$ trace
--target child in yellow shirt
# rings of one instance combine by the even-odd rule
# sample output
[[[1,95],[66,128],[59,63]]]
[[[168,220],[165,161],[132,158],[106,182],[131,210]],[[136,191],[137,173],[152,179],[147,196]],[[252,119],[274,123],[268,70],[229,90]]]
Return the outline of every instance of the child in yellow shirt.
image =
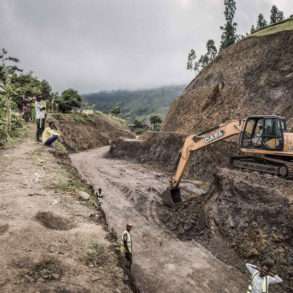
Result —
[[[46,127],[42,135],[42,141],[44,145],[48,146],[52,146],[52,145],[60,136],[59,132],[56,129],[53,122],[51,120],[48,127]]]

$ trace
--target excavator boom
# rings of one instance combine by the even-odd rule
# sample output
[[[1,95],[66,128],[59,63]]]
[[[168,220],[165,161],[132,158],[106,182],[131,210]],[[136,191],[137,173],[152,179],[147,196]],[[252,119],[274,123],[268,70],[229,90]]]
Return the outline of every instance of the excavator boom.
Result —
[[[219,125],[218,127],[201,134],[188,136],[185,141],[180,153],[179,158],[177,165],[175,176],[170,178],[170,187],[163,193],[162,197],[164,202],[168,205],[173,205],[173,204],[181,201],[181,196],[179,186],[181,180],[189,160],[192,152],[199,150],[217,142],[221,141],[233,136],[238,135],[241,133],[243,125],[243,120],[233,120],[226,123]]]

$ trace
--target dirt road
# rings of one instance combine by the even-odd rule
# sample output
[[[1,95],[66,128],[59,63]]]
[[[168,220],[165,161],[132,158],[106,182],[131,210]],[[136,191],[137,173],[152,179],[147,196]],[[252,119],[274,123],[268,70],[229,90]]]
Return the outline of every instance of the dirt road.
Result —
[[[102,227],[88,217],[95,211],[86,204],[78,201],[76,191],[83,186],[77,186],[69,173],[63,166],[58,164],[55,158],[47,149],[29,138],[12,148],[0,152],[0,194],[1,198],[0,207],[0,292],[70,292],[74,293],[99,292],[109,293],[118,292],[131,292],[123,283],[123,270],[117,266],[117,258],[111,247],[111,243],[105,239],[107,234]],[[34,137],[32,132],[29,137]]]
[[[208,251],[196,242],[192,241],[180,241],[169,232],[159,220],[156,213],[156,203],[161,200],[158,194],[164,190],[168,181],[164,175],[155,171],[147,169],[139,165],[125,161],[109,159],[104,157],[109,148],[102,148],[72,155],[71,158],[74,165],[83,177],[96,188],[102,187],[105,195],[103,206],[109,225],[120,235],[126,223],[131,222],[134,226],[133,232],[134,246],[134,260],[133,273],[142,292],[148,292],[152,293],[161,292],[176,293],[181,292],[214,293],[235,293],[244,292],[247,280],[244,275],[221,262]]]

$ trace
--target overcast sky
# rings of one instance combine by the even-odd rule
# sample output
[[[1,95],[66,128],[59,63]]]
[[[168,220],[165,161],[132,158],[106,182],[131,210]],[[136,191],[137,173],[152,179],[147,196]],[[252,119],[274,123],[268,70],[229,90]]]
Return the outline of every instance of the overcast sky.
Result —
[[[72,87],[84,93],[103,90],[120,89],[133,89],[173,84],[183,84],[189,82],[193,76],[192,72],[186,71],[186,57],[190,48],[194,48],[199,53],[203,52],[207,39],[214,39],[219,43],[220,31],[219,26],[224,23],[223,8],[223,0],[0,0],[0,47],[4,47],[14,56],[20,58],[22,67],[27,71],[31,70],[43,79],[47,79],[57,91]],[[250,30],[251,24],[256,22],[257,15],[261,12],[268,18],[272,4],[276,4],[280,9],[285,11],[286,16],[293,14],[293,0],[237,0],[237,12],[236,19],[240,33]]]

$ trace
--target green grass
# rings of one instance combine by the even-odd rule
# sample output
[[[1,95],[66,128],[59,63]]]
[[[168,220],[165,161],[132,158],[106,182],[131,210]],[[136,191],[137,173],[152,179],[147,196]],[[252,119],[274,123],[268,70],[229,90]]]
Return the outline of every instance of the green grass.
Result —
[[[284,31],[288,31],[293,30],[293,18],[291,18],[289,19],[274,25],[269,26],[263,29],[252,34],[251,37],[261,37],[277,33]]]

